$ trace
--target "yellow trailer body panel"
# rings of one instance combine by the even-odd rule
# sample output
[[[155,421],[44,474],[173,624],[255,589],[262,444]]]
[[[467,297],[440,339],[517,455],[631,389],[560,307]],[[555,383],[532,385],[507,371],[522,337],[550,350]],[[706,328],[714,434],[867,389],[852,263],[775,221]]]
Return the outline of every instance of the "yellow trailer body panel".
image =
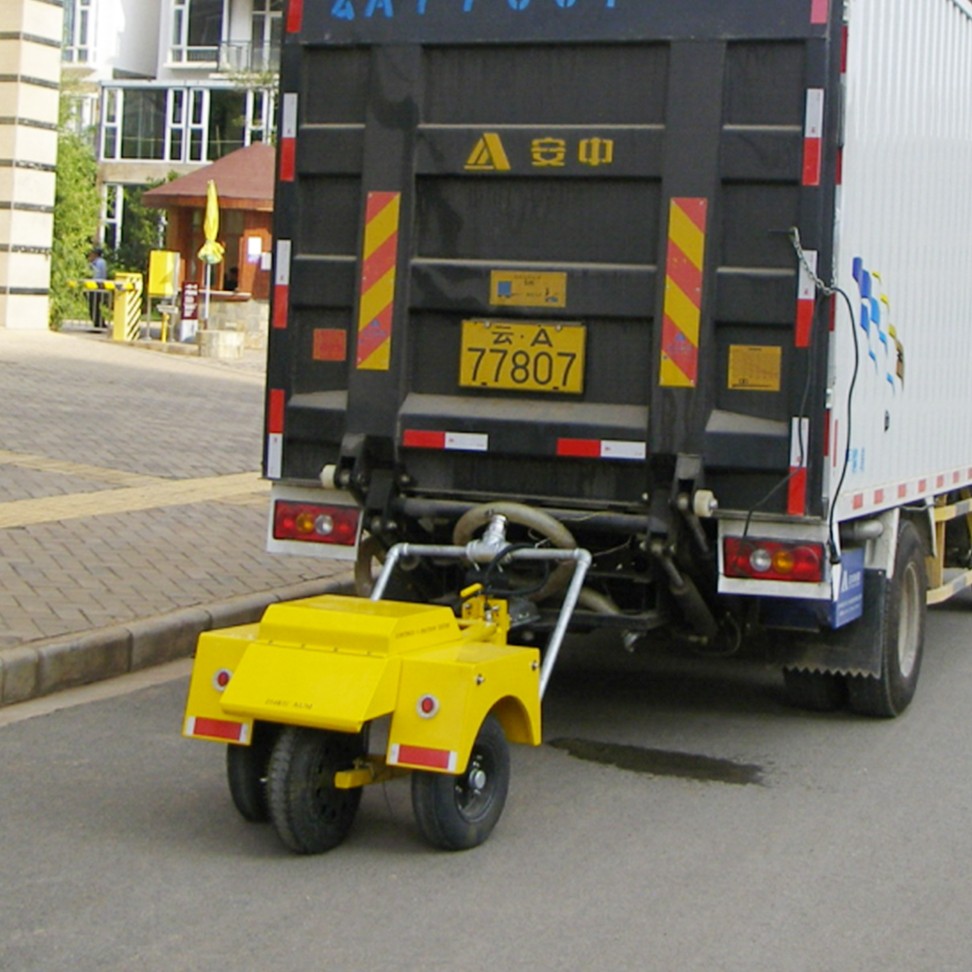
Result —
[[[201,634],[187,703],[184,736],[250,745],[254,720],[357,734],[372,720],[392,715],[387,755],[388,766],[452,773],[463,773],[479,728],[493,710],[510,741],[539,745],[541,734],[538,650],[506,645],[502,608],[495,611],[499,624],[480,618],[458,620],[447,607],[328,595],[270,606],[259,623]]]
[[[361,731],[365,723],[389,713],[395,707],[400,660],[396,657],[381,657],[283,646],[256,641],[249,647],[222,701],[224,712],[271,722],[352,733]]]
[[[256,623],[202,633],[199,639],[189,687],[182,735],[190,738],[249,745],[252,739],[253,718],[249,716],[228,716],[222,704],[223,693],[232,680],[243,656],[254,642],[259,627]]]

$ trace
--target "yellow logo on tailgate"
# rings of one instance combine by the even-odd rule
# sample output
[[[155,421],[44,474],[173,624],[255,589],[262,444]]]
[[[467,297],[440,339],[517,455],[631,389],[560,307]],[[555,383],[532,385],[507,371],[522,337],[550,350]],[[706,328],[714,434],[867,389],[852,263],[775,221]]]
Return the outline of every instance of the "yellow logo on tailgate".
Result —
[[[499,134],[494,132],[486,132],[477,142],[466,163],[465,167],[466,171],[489,172],[509,172],[512,168]]]

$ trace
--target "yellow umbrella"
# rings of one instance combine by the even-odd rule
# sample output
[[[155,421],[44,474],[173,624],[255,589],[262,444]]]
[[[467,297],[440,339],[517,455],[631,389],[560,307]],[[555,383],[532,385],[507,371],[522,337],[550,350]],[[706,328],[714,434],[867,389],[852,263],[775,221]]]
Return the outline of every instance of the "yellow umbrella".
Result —
[[[207,202],[203,226],[205,242],[198,252],[199,258],[206,264],[205,285],[204,317],[208,327],[210,315],[210,302],[212,275],[212,266],[221,262],[223,258],[224,246],[216,240],[219,230],[219,207],[217,191],[214,180],[209,180],[207,187]]]
[[[198,252],[199,258],[208,264],[216,264],[222,261],[225,247],[217,241],[219,229],[219,206],[217,190],[214,180],[209,180],[207,187],[207,201],[203,226],[205,242]]]

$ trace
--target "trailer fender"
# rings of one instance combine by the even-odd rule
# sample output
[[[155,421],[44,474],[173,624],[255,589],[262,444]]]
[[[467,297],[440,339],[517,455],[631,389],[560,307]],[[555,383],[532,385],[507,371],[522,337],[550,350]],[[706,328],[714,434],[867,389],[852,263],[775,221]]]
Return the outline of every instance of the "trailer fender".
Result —
[[[539,652],[533,649],[482,643],[471,643],[423,653],[403,659],[398,702],[390,726],[387,756],[387,764],[423,770],[457,774],[465,771],[473,744],[484,721],[491,712],[497,717],[510,742],[540,745],[541,736]]]

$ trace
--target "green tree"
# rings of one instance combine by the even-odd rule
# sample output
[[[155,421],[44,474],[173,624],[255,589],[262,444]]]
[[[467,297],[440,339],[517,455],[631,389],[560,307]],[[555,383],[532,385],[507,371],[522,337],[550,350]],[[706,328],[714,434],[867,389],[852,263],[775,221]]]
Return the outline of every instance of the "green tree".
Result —
[[[176,177],[176,173],[170,173],[167,179],[153,181],[143,186],[125,186],[124,193],[121,241],[107,256],[111,269],[147,274],[150,251],[161,248],[164,241],[163,212],[147,207],[142,202],[143,193]]]
[[[87,317],[88,311],[83,293],[70,287],[69,281],[88,277],[87,255],[98,230],[100,213],[100,201],[97,186],[97,162],[90,143],[72,121],[77,116],[74,109],[76,94],[67,88],[61,95],[60,121],[56,178],[50,294],[50,326],[57,330],[67,318]]]

